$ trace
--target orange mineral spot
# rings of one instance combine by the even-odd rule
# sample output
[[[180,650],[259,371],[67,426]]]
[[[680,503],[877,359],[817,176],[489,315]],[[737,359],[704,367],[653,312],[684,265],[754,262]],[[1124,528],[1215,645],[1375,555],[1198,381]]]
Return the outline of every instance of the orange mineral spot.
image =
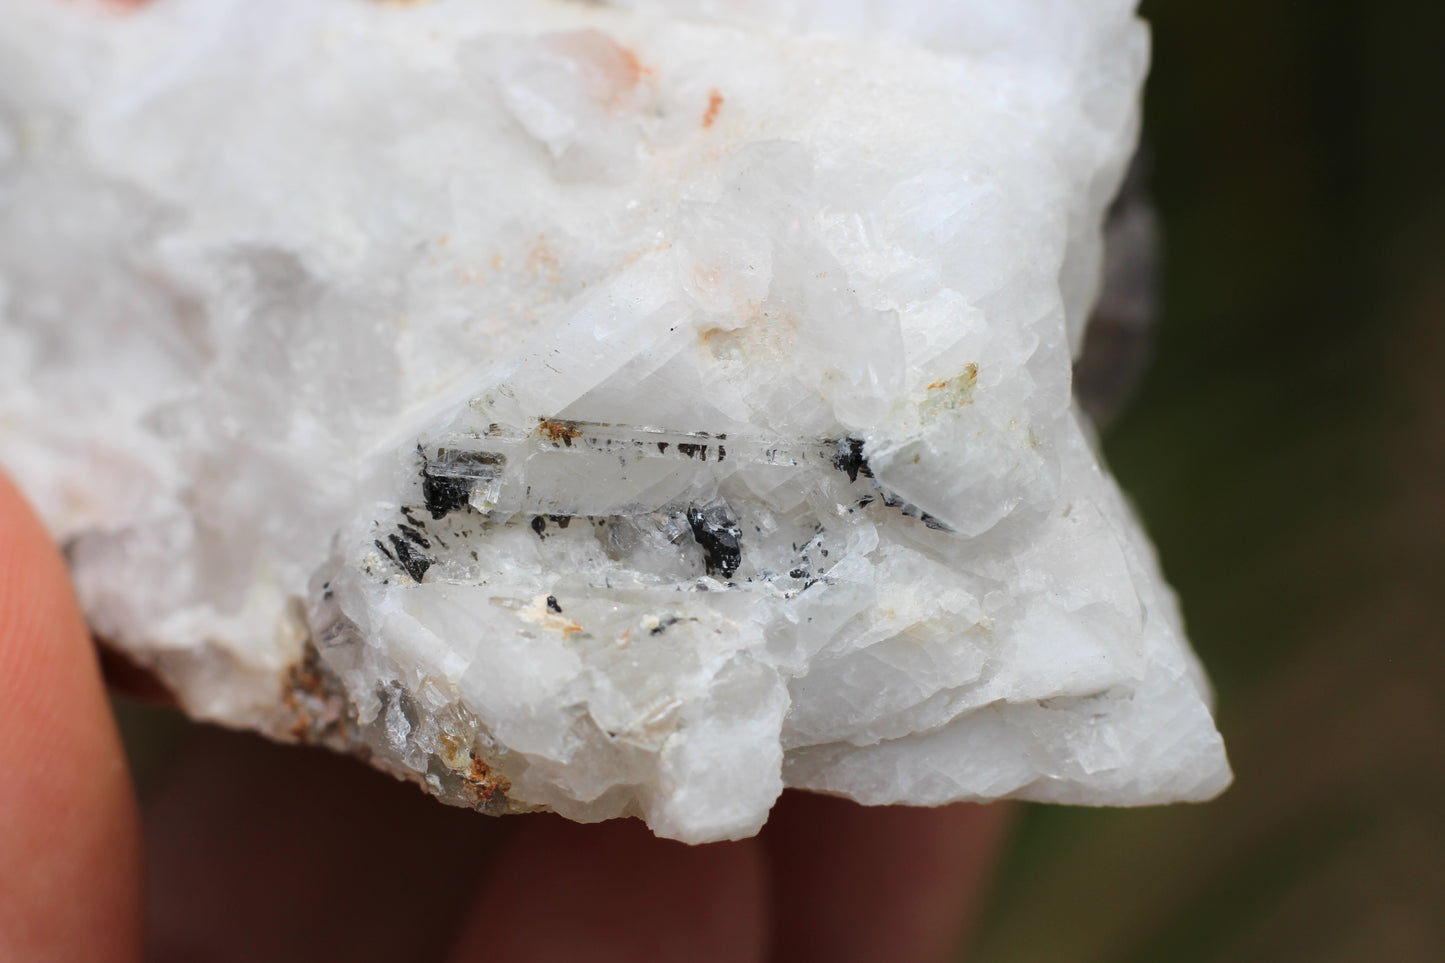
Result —
[[[713,125],[724,102],[724,97],[717,88],[710,90],[708,104],[702,119],[702,124],[703,128],[709,128]]]
[[[489,801],[496,792],[507,793],[511,788],[510,781],[505,777],[492,771],[491,767],[479,757],[473,755],[471,765],[464,777],[477,793],[479,803]]]
[[[622,46],[610,37],[594,29],[587,28],[556,35],[543,42],[551,49],[563,54],[576,65],[582,86],[594,103],[607,111],[615,113],[638,108],[639,85],[651,72],[631,49]]]
[[[573,422],[558,420],[543,420],[538,429],[538,435],[555,443],[561,443],[570,448],[573,440],[582,434],[581,429]]]

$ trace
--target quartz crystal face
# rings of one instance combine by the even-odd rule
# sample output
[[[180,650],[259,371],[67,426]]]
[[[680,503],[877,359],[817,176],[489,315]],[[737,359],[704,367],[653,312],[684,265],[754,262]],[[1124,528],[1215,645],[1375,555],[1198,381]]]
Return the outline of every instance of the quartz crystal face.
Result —
[[[1101,219],[1134,146],[1148,36],[1128,3],[673,0],[377,3],[366,0],[169,0],[136,9],[0,0],[0,455],[62,541],[94,632],[160,676],[192,715],[358,754],[447,801],[494,813],[546,809],[583,821],[637,815],[659,834],[697,843],[755,833],[785,785],[889,805],[1012,797],[1073,803],[1138,804],[1209,798],[1230,781],[1205,684],[1151,550],[1070,399],[1071,363],[1098,285]]]

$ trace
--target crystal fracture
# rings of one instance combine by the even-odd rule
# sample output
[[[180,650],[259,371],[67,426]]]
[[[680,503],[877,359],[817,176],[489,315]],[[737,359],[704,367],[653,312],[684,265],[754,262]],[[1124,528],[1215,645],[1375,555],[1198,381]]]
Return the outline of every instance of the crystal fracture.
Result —
[[[1145,535],[1100,460],[1070,394],[1071,365],[1098,285],[1101,219],[1134,146],[1148,36],[1126,1],[652,0],[380,3],[368,0],[174,0],[133,8],[0,0],[0,455],[64,546],[95,633],[159,675],[192,715],[352,752],[448,801],[494,813],[546,809],[583,821],[637,815],[661,835],[697,842],[754,834],[785,785],[886,805],[1013,797],[1092,805],[1208,799],[1231,778],[1203,679]]]

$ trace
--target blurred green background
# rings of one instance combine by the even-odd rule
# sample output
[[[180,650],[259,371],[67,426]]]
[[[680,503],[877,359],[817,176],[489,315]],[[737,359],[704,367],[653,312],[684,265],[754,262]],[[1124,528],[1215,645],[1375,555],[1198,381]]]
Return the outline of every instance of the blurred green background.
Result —
[[[1235,787],[1209,805],[1128,811],[1028,806],[971,962],[1445,961],[1445,114],[1445,2],[1159,0],[1142,4],[1156,40],[1144,130],[1153,155],[1153,191],[1164,233],[1162,308],[1152,362],[1130,404],[1104,434],[1109,461],[1147,521],[1218,694],[1218,718],[1236,773]]]

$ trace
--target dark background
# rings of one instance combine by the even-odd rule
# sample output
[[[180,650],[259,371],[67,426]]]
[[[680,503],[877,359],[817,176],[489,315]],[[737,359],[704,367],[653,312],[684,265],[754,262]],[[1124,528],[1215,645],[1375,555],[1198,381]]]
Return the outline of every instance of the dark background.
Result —
[[[1237,775],[1234,787],[1211,805],[1127,811],[1027,807],[972,962],[1441,961],[1445,959],[1445,135],[1445,2],[1145,0],[1155,43],[1144,130],[1153,158],[1153,192],[1164,234],[1162,305],[1152,362],[1130,404],[1104,433],[1109,461],[1145,518],[1181,600],[1194,644],[1217,685],[1218,719]]]

